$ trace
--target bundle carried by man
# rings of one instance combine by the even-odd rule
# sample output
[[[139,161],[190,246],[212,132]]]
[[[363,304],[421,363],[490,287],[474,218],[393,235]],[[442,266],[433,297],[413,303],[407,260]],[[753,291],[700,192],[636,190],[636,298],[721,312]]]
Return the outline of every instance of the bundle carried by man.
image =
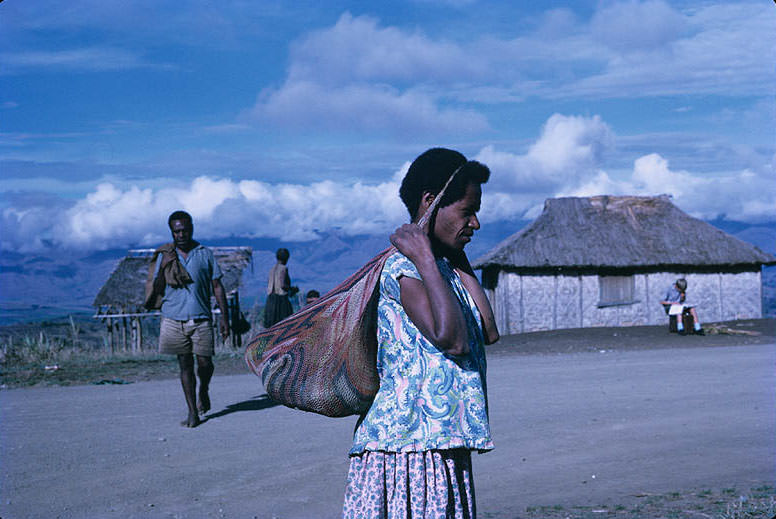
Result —
[[[157,310],[161,308],[164,290],[154,289],[155,280],[157,272],[156,269],[157,258],[162,254],[162,258],[158,272],[158,276],[164,279],[164,286],[169,286],[175,288],[181,288],[193,282],[192,278],[180,262],[174,241],[160,246],[155,250],[149,263],[145,287],[144,307],[148,310]]]

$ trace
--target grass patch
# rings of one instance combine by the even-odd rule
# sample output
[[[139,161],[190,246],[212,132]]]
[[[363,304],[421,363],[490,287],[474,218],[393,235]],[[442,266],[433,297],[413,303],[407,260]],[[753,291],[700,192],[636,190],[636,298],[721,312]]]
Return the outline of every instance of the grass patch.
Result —
[[[764,518],[769,519],[776,516],[776,497],[772,495],[755,498],[753,494],[748,496],[741,496],[736,500],[728,504],[724,512],[720,515],[720,519],[757,519]]]
[[[620,519],[651,519],[655,518],[680,519],[770,519],[776,516],[776,489],[771,486],[759,486],[741,495],[733,488],[726,488],[716,491],[709,489],[686,492],[671,492],[663,494],[638,497],[636,503],[595,506],[583,506],[565,507],[558,505],[527,507],[522,515],[489,513],[486,517],[509,519],[589,519],[609,517]]]
[[[73,385],[112,381],[123,383],[174,377],[178,375],[178,365],[175,356],[160,356],[155,350],[135,352],[111,352],[100,336],[91,335],[84,339],[79,325],[70,318],[70,322],[57,327],[43,328],[34,333],[13,334],[0,338],[0,383],[4,389],[42,385]],[[215,361],[217,373],[248,373],[242,357],[242,352],[223,347],[216,351]]]

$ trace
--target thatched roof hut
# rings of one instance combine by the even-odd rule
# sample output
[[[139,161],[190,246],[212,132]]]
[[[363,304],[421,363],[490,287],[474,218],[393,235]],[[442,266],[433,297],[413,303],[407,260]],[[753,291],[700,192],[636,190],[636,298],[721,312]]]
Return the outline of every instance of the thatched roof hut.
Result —
[[[99,313],[143,312],[144,289],[149,263],[154,251],[153,249],[137,249],[129,251],[127,256],[121,260],[95,298],[93,305],[102,311]],[[249,247],[210,247],[223,273],[222,283],[226,292],[229,293],[239,288],[243,271],[251,262],[253,250]]]
[[[654,197],[638,196],[597,196],[586,198],[569,198],[547,199],[543,212],[535,221],[503,241],[475,262],[474,268],[542,269],[619,268],[648,267],[665,269],[690,266],[694,267],[759,265],[776,263],[775,257],[712,226],[683,212],[671,203],[668,195]]]
[[[625,196],[597,196],[586,198],[547,199],[542,213],[534,222],[508,238],[473,263],[474,268],[483,269],[483,284],[495,311],[497,323],[503,334],[562,328],[659,324],[667,319],[660,305],[667,290],[678,276],[686,278],[690,286],[688,292],[702,319],[723,320],[762,317],[761,266],[776,264],[776,257],[686,214],[672,204],[668,195],[655,197]]]

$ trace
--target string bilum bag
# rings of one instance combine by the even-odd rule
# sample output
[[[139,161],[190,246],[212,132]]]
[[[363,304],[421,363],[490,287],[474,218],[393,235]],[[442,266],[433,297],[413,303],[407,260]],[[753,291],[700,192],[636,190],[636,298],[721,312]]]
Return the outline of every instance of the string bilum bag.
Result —
[[[386,261],[398,249],[390,247],[375,257],[335,288],[303,309],[256,335],[246,349],[245,360],[252,371],[259,376],[269,397],[286,406],[333,417],[366,414],[379,388],[379,379],[376,366],[377,338],[377,306],[379,295],[379,278]],[[425,228],[452,180],[461,168],[455,170],[431,205],[418,222],[419,227]]]

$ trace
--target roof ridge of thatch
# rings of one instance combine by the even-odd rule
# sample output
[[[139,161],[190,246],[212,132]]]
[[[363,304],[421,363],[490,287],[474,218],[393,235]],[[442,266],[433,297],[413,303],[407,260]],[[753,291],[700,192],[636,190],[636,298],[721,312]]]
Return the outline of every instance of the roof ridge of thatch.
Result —
[[[686,214],[673,204],[669,195],[648,196],[634,195],[598,195],[589,197],[563,197],[546,199],[541,215],[527,226],[504,240],[473,263],[474,268],[497,266],[510,268],[601,267],[623,268],[668,265],[751,265],[776,263],[776,257],[719,229],[708,223]]]

